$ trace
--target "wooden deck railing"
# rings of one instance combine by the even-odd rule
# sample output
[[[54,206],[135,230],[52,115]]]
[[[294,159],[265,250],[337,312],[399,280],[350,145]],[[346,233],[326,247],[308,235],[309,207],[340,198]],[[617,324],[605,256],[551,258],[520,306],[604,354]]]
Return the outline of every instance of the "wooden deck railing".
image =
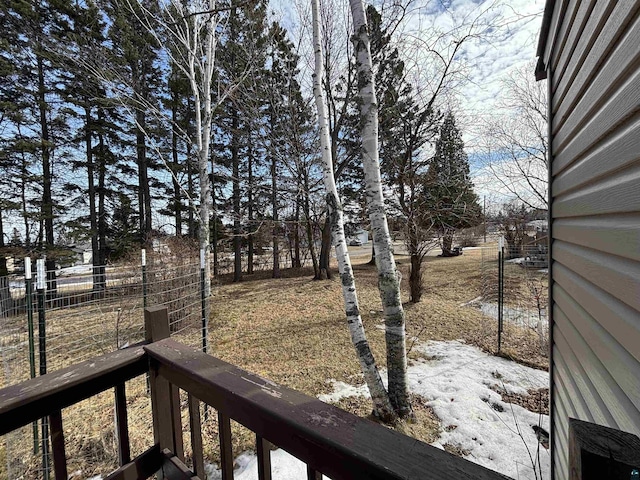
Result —
[[[150,308],[145,310],[146,343],[115,352],[23,383],[0,390],[0,435],[45,416],[50,415],[55,479],[67,479],[61,409],[115,386],[117,433],[121,467],[108,476],[108,480],[144,479],[161,470],[161,476],[171,479],[205,479],[199,403],[203,402],[217,410],[222,474],[224,480],[233,478],[230,420],[234,420],[255,432],[259,479],[271,479],[270,444],[277,445],[307,464],[307,479],[321,479],[321,473],[333,479],[478,479],[494,480],[507,478],[495,472],[300,393],[281,386],[170,339],[166,309]],[[124,381],[149,371],[154,427],[154,446],[135,459],[130,460]],[[187,391],[194,473],[184,466],[179,390]]]

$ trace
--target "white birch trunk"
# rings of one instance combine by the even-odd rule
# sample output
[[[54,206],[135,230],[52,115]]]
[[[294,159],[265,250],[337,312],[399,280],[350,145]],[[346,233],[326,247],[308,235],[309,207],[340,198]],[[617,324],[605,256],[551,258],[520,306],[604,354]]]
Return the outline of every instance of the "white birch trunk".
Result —
[[[217,21],[216,0],[207,0],[186,3],[180,0],[172,0],[172,5],[181,15],[177,19],[183,24],[181,29],[171,26],[167,29],[171,35],[171,40],[181,52],[172,59],[189,80],[194,103],[196,156],[198,160],[198,181],[200,189],[198,216],[199,223],[198,238],[200,249],[205,251],[204,263],[205,273],[205,318],[209,318],[210,309],[209,298],[211,294],[211,270],[209,250],[210,240],[209,218],[211,214],[212,203],[209,176],[209,146],[211,141],[212,101],[211,91],[213,78],[217,39],[216,34]]]
[[[361,115],[362,152],[365,180],[366,196],[372,230],[372,235],[379,278],[379,288],[385,319],[385,335],[387,351],[388,385],[389,397],[396,412],[400,417],[413,416],[408,394],[405,330],[405,318],[400,295],[400,275],[396,268],[385,211],[379,161],[378,138],[378,114],[369,38],[365,8],[362,0],[350,0],[350,4],[354,27],[353,43],[355,47]]]
[[[327,108],[321,82],[324,67],[321,47],[319,13],[319,0],[312,0],[313,34],[313,41],[315,56],[315,71],[313,77],[313,90],[317,108],[323,164],[323,178],[327,195],[328,209],[331,221],[332,240],[335,246],[341,280],[347,320],[351,339],[357,352],[359,362],[371,395],[376,414],[385,421],[393,421],[396,417],[383,384],[372,353],[366,337],[359,309],[356,288],[344,233],[343,212],[335,182],[330,144]]]
[[[211,274],[209,253],[210,239],[210,218],[212,203],[210,192],[209,167],[210,142],[212,131],[212,86],[217,38],[218,14],[216,10],[216,0],[169,0],[169,4],[163,4],[163,15],[147,10],[141,0],[125,0],[131,13],[154,38],[158,44],[166,46],[165,53],[174,66],[180,70],[189,81],[194,101],[195,125],[195,133],[192,137],[178,127],[184,139],[195,146],[198,163],[199,203],[197,214],[199,222],[198,236],[200,249],[205,251],[205,314],[208,319],[210,310],[209,301],[211,290]],[[153,105],[143,101],[136,107],[151,111],[157,116],[163,116]],[[147,137],[151,138],[148,132],[138,125]],[[162,153],[156,148],[156,152],[162,160]],[[108,78],[103,75],[97,74],[102,79]],[[137,8],[133,6],[137,1]]]
[[[189,79],[194,100],[195,126],[195,141],[197,150],[199,186],[199,227],[198,236],[200,249],[205,251],[204,263],[205,273],[205,318],[209,318],[210,308],[209,299],[211,291],[211,275],[209,250],[210,242],[210,223],[211,201],[209,174],[209,155],[212,126],[212,85],[215,58],[217,17],[215,13],[216,4],[215,0],[196,2],[191,8],[207,13],[192,13],[187,5],[178,0],[172,0],[174,7],[182,13],[182,21],[185,27],[180,31],[174,30],[176,46],[184,48],[183,56],[178,57],[186,63],[180,66]]]

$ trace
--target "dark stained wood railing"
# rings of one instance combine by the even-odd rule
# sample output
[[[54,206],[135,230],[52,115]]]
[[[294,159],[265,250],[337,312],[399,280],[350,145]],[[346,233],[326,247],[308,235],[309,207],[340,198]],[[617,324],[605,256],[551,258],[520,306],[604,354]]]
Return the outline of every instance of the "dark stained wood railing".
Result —
[[[284,449],[307,464],[307,479],[319,480],[323,474],[335,480],[356,478],[379,479],[465,479],[494,480],[507,478],[499,474],[367,420],[358,417],[296,391],[281,386],[170,339],[167,310],[162,308],[147,308],[145,312],[146,343],[122,350],[0,390],[0,435],[48,415],[50,419],[56,480],[67,479],[61,409],[110,388],[115,388],[119,462],[121,467],[108,476],[107,480],[145,479],[160,471],[160,477],[171,479],[205,479],[202,446],[200,408],[201,401],[217,410],[222,476],[224,480],[233,478],[230,420],[234,420],[255,432],[259,479],[271,479],[270,451],[272,444]],[[134,459],[130,460],[124,381],[149,371],[154,427],[154,446]],[[187,391],[192,447],[193,473],[184,464],[179,390]]]
[[[142,344],[113,352],[24,382],[4,388],[0,390],[0,436],[15,429],[65,408],[118,385],[122,385],[128,380],[148,371],[148,360]]]

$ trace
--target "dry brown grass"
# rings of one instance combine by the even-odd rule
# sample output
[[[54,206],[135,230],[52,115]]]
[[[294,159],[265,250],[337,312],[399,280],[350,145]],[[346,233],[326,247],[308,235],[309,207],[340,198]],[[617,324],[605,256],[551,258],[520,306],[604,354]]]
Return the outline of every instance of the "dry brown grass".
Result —
[[[493,389],[502,396],[501,397],[504,402],[518,405],[534,413],[549,415],[549,388],[532,389],[528,390],[526,395],[506,392],[503,388],[497,387]]]
[[[233,284],[228,277],[221,277],[215,285],[210,324],[210,353],[242,368],[313,396],[330,392],[332,387],[328,380],[333,379],[353,384],[362,384],[362,377],[346,326],[340,281],[312,281],[311,270],[284,270],[282,279],[270,279],[268,271],[245,277],[242,283]],[[440,340],[461,340],[478,346],[490,353],[496,353],[497,322],[482,315],[477,308],[465,304],[479,295],[482,288],[481,255],[479,250],[467,250],[463,256],[451,258],[427,257],[424,268],[425,296],[420,304],[406,304],[408,347],[415,341]],[[81,470],[80,479],[113,468],[115,448],[113,433],[113,394],[108,392],[83,404],[63,411],[70,472]],[[354,266],[363,321],[375,356],[381,369],[386,365],[382,318],[375,267],[364,264],[369,259],[361,258]],[[149,399],[141,377],[127,385],[129,419],[133,454],[141,453],[152,441]],[[503,354],[529,365],[546,368],[548,358],[539,350],[535,332],[507,325],[504,334]],[[417,423],[398,425],[400,431],[425,441],[434,441],[439,433],[439,422],[421,398],[415,397]],[[209,409],[209,419],[203,426],[206,456],[211,461],[218,461],[216,437],[218,430],[215,412]],[[254,435],[234,423],[233,428],[235,453],[254,447]],[[372,409],[366,399],[350,398],[339,401],[338,406],[366,418]],[[181,332],[178,338],[193,346],[200,345],[200,332],[195,328]],[[408,278],[408,258],[400,256],[397,260],[404,279]],[[101,353],[101,341],[111,343],[115,338],[109,337],[95,343],[94,354]],[[402,301],[408,301],[408,282],[403,280]],[[183,424],[188,426],[186,402],[183,402]],[[90,328],[94,321],[85,316],[83,327]],[[415,358],[417,352],[413,349],[408,356]],[[188,448],[188,433],[184,437]],[[64,356],[61,363],[70,361]],[[52,334],[57,330],[52,324]]]

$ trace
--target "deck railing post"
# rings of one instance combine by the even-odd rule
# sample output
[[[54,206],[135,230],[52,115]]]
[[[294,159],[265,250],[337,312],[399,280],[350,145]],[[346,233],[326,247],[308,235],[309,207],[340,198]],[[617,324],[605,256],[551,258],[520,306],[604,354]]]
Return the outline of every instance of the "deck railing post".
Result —
[[[118,455],[119,465],[122,466],[130,462],[131,458],[130,453],[130,443],[128,431],[128,423],[126,403],[126,390],[125,383],[123,382],[115,386],[114,390],[115,404],[115,410],[116,428],[118,444]]]
[[[205,479],[206,475],[204,468],[203,451],[200,410],[200,402],[197,398],[190,394],[188,396],[190,423],[193,466],[194,473],[200,478]]]
[[[180,408],[179,389],[169,383],[167,379],[159,375],[157,365],[150,363],[149,375],[152,405],[152,411],[155,442],[159,444],[160,449],[168,448],[184,461]],[[147,341],[154,342],[170,337],[169,321],[167,308],[163,306],[145,307],[145,337]]]
[[[50,414],[49,419],[51,427],[51,442],[52,446],[55,480],[67,480],[68,476],[66,460],[64,436],[62,422],[62,415],[60,409]]]
[[[258,464],[258,480],[272,480],[271,470],[270,447],[270,443],[260,436],[256,434],[256,449]]]

